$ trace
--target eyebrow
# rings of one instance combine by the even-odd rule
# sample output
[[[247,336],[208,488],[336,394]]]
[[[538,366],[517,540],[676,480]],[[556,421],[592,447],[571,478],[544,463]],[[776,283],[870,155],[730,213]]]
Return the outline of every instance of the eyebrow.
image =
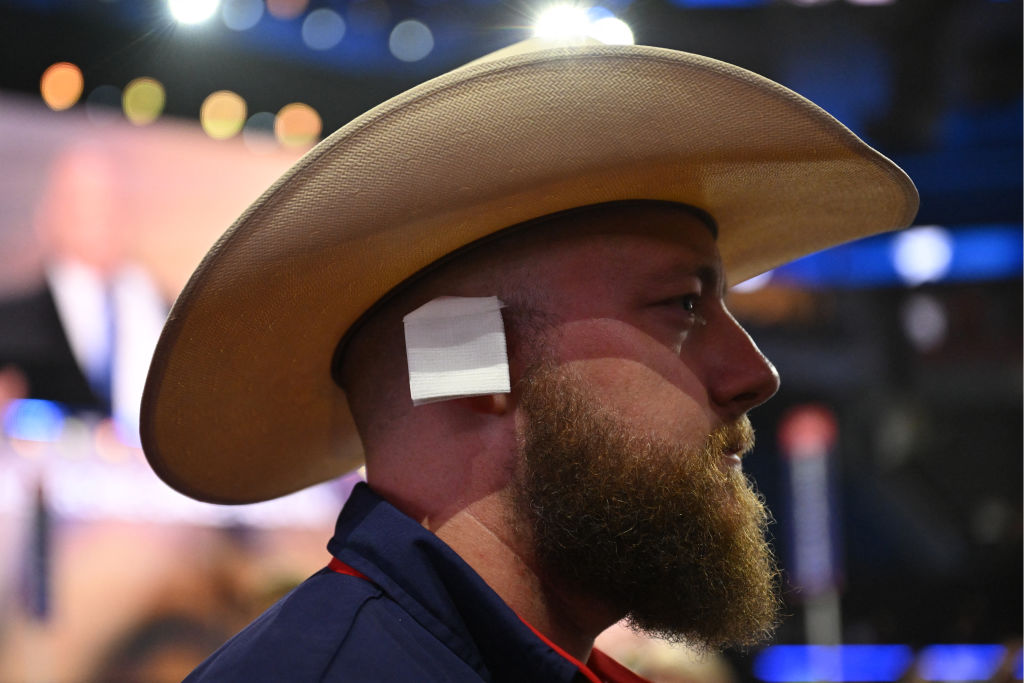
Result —
[[[724,295],[726,285],[720,269],[708,265],[704,265],[697,268],[694,274],[701,280],[702,284],[713,291],[720,296]]]
[[[726,289],[722,271],[718,268],[707,264],[695,266],[691,264],[676,262],[664,267],[649,272],[650,283],[662,283],[673,278],[688,277],[696,277],[705,289],[713,291],[718,297],[723,297]]]

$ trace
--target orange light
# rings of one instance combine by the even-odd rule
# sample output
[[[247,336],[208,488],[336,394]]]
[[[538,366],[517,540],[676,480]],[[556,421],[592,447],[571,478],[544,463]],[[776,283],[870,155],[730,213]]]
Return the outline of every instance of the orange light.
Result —
[[[40,460],[46,455],[49,449],[50,445],[44,442],[32,441],[24,439],[11,438],[8,442],[11,449],[19,456],[27,460]]]
[[[47,106],[56,111],[65,110],[77,103],[82,94],[84,86],[84,80],[81,70],[74,64],[67,62],[59,62],[52,65],[45,70],[40,80],[40,88],[41,94]]]
[[[93,435],[95,452],[104,461],[116,464],[131,461],[134,457],[133,449],[122,442],[118,437],[116,427],[112,419],[107,418],[101,421],[96,427]]]
[[[322,130],[322,122],[318,113],[309,105],[302,103],[291,103],[282,108],[276,116],[274,130],[278,141],[285,146],[302,146],[314,144]]]
[[[308,5],[308,0],[266,0],[267,11],[276,18],[286,20],[294,18],[304,12]]]

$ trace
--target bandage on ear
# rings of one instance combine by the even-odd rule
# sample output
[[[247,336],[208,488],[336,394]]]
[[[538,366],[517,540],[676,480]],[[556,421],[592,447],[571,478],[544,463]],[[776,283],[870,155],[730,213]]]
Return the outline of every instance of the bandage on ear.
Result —
[[[465,397],[511,392],[506,339],[500,310],[503,305],[497,297],[438,297],[403,317],[411,394],[414,405]]]

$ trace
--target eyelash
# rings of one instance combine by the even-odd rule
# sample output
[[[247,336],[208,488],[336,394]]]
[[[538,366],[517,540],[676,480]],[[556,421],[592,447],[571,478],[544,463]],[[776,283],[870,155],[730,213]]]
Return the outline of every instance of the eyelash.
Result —
[[[700,325],[706,325],[707,321],[698,311],[702,295],[693,293],[675,297],[665,302],[672,305],[677,305],[687,313],[692,316],[695,322]]]

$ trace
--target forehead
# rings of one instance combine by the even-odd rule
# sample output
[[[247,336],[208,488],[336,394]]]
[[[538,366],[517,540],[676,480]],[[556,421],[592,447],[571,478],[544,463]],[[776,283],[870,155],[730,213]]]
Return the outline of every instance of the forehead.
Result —
[[[706,245],[714,243],[715,235],[712,219],[704,213],[683,204],[661,201],[623,201],[580,208],[546,217],[525,225],[523,230],[516,233],[515,239],[521,239],[524,245],[544,248],[545,244],[558,244],[584,241],[596,237],[634,237],[657,239],[668,241],[700,242]]]
[[[647,275],[669,277],[711,271],[717,279],[720,275],[720,259],[715,239],[708,224],[685,206],[659,202],[609,205],[556,217],[533,226],[516,240],[520,258],[534,265],[528,271],[568,276],[553,279],[567,285],[571,279],[588,280],[596,278],[628,279]]]
[[[609,313],[609,307],[636,304],[658,293],[667,297],[690,292],[694,276],[721,290],[721,264],[710,224],[687,206],[665,202],[630,201],[576,209],[515,226],[481,244],[472,245],[411,278],[374,305],[338,343],[331,369],[340,384],[348,346],[358,337],[377,341],[385,330],[400,329],[402,316],[438,296],[500,296],[520,313],[545,314],[564,319]]]

